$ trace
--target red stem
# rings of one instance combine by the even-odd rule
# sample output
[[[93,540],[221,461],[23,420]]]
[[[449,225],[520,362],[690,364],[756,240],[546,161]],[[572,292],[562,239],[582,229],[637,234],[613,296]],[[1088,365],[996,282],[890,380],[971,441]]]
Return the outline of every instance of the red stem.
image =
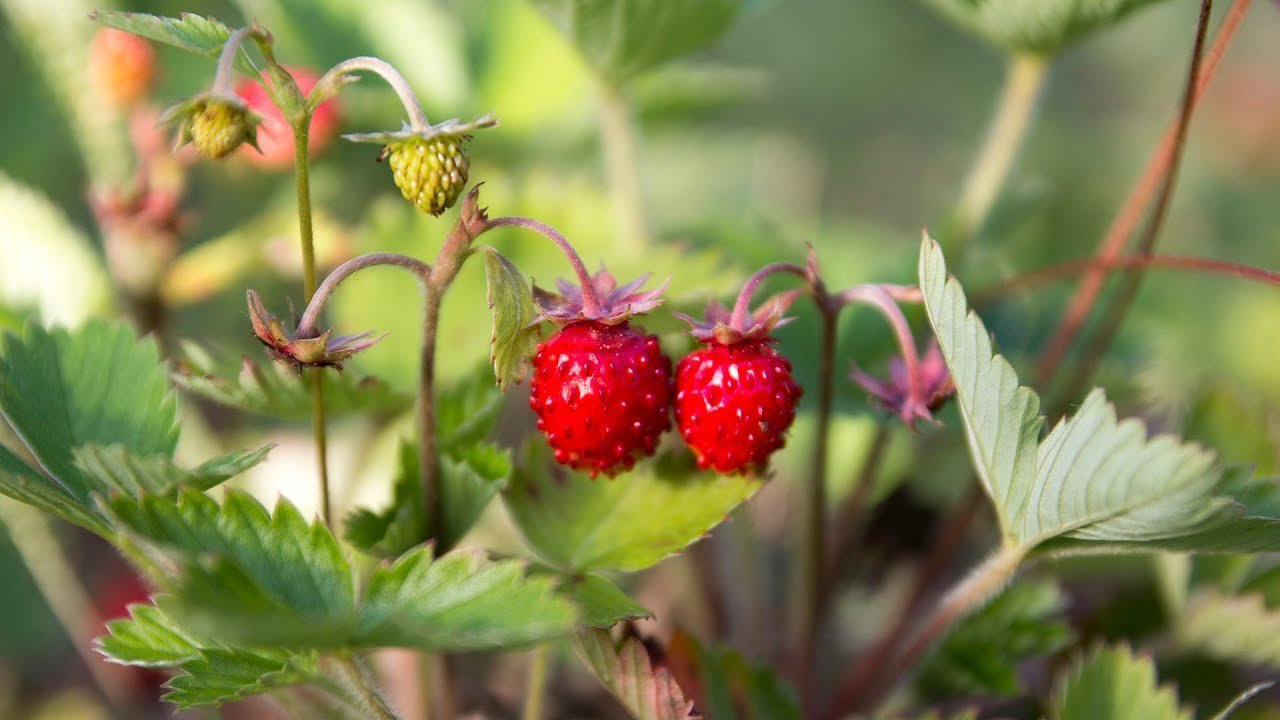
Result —
[[[548,225],[529,218],[513,216],[494,219],[488,222],[488,227],[520,227],[538,232],[554,242],[563,252],[572,266],[577,277],[583,293],[583,313],[589,317],[600,315],[601,310],[600,301],[591,278],[579,254],[561,233]]]
[[[878,284],[856,286],[830,296],[829,301],[832,308],[837,310],[847,304],[855,302],[867,305],[877,310],[884,316],[895,333],[901,352],[908,382],[908,396],[914,401],[923,402],[919,385],[920,378],[918,370],[919,362],[918,350],[909,326],[901,310],[887,290]]]
[[[764,280],[772,275],[784,272],[790,273],[807,279],[808,275],[804,268],[788,263],[773,263],[762,268],[749,278],[744,285],[735,303],[730,321],[730,326],[740,330],[744,328],[749,314],[749,306],[751,298],[755,291]]]

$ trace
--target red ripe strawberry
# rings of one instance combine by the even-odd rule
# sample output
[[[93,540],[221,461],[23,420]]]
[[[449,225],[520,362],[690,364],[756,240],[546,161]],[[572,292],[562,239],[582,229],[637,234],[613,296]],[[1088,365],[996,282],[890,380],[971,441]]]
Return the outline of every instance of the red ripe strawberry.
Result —
[[[601,269],[586,289],[560,282],[560,297],[535,288],[535,296],[544,318],[564,326],[540,344],[534,357],[530,405],[538,417],[537,428],[544,434],[559,463],[591,473],[610,476],[632,467],[638,458],[652,454],[660,436],[669,426],[671,361],[661,352],[656,336],[646,334],[628,324],[629,315],[656,307],[660,290],[637,292],[646,276],[619,289],[612,275]]]
[[[785,433],[794,420],[796,404],[803,391],[793,379],[791,363],[773,348],[770,333],[781,321],[782,303],[776,301],[752,316],[744,312],[733,316],[716,302],[709,307],[706,323],[680,316],[693,325],[692,335],[706,344],[681,360],[677,368],[675,410],[679,432],[695,454],[699,467],[727,474],[762,470],[771,454],[785,445]]]
[[[262,118],[257,137],[259,151],[244,147],[240,152],[240,156],[249,163],[265,169],[284,169],[294,167],[294,139],[292,130],[282,113],[272,102],[266,89],[258,82],[247,78],[237,85],[235,92],[251,110]],[[320,104],[313,114],[308,139],[308,146],[312,154],[319,152],[329,145],[336,135],[341,120],[337,100],[331,99]],[[312,70],[301,67],[285,67],[296,83],[301,93],[308,94],[318,81],[320,76]]]

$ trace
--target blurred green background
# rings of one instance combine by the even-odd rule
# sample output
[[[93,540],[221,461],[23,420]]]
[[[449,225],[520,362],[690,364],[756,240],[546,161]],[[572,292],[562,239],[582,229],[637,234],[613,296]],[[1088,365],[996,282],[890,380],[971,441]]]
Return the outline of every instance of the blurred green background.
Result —
[[[399,68],[418,92],[432,121],[496,111],[503,124],[471,141],[472,177],[493,213],[533,216],[563,230],[591,266],[604,261],[619,277],[648,272],[671,277],[670,305],[691,312],[712,296],[728,301],[750,271],[770,261],[800,261],[811,244],[831,288],[869,281],[912,283],[921,227],[941,225],[956,201],[1003,79],[1004,56],[916,2],[880,0],[752,0],[713,44],[634,78],[622,93],[634,136],[643,244],[616,214],[602,144],[602,88],[562,34],[526,0],[243,0],[236,2],[138,2],[118,9],[211,15],[233,26],[254,18],[272,30],[281,62],[321,70],[351,55],[379,55]],[[63,323],[129,309],[111,290],[88,190],[120,183],[131,160],[121,117],[89,100],[86,47],[95,29],[81,0],[0,0],[0,326],[16,327],[32,313]],[[1056,59],[1027,143],[988,222],[953,268],[972,292],[1048,263],[1089,256],[1154,145],[1179,98],[1197,7],[1189,0],[1166,0],[1074,45]],[[1230,460],[1274,467],[1280,291],[1230,279],[1157,271],[1148,278],[1098,377],[1127,413],[1145,415],[1159,427],[1192,428]],[[1256,3],[1197,116],[1160,250],[1280,268],[1276,199],[1280,193],[1280,12],[1273,3]],[[300,300],[292,174],[265,171],[235,158],[190,166],[177,278],[166,290],[167,337],[195,340],[233,372],[240,355],[263,359],[246,321],[244,288],[255,287],[277,312]],[[453,220],[424,216],[401,200],[373,147],[336,141],[312,163],[322,256],[330,266],[358,251],[391,250],[430,258]],[[88,697],[86,674],[9,544],[0,557],[0,717],[70,717],[67,692]],[[391,332],[386,342],[351,362],[348,373],[375,375],[408,392],[415,383],[419,291],[406,275],[375,269],[342,286],[328,316],[338,330]],[[281,446],[245,484],[314,508],[307,428],[246,418],[189,401],[183,444],[192,454],[266,435]],[[948,429],[894,434],[888,482],[910,475],[905,493],[924,508],[943,508],[961,493],[968,470],[953,413],[942,414]],[[410,426],[405,418],[335,422],[333,459],[342,507],[385,498],[396,438]],[[488,321],[482,268],[468,266],[447,299],[439,362],[446,378],[456,378],[487,360]],[[1003,350],[1020,363],[1035,356],[1053,328],[1072,283],[1035,288],[983,311]],[[837,496],[848,483],[879,416],[860,389],[841,378],[831,478]],[[341,96],[342,132],[397,129],[403,113],[386,87],[368,77]],[[159,78],[151,101],[160,106],[202,90],[212,78],[212,61],[159,46]],[[486,238],[542,285],[569,271],[564,259],[539,237],[506,230]],[[840,356],[881,372],[893,345],[879,318],[852,311],[842,326]],[[780,340],[807,387],[813,387],[818,325],[803,302]],[[90,589],[112,584],[101,547],[72,536],[71,552]],[[778,466],[781,487],[806,463],[811,422],[803,415]],[[763,533],[777,537],[786,497],[766,492],[753,508]],[[665,310],[648,322],[674,355],[689,346]],[[495,511],[476,543],[513,549],[517,542]],[[524,387],[512,391],[505,435],[522,433]],[[915,455],[928,459],[927,471],[908,471]]]

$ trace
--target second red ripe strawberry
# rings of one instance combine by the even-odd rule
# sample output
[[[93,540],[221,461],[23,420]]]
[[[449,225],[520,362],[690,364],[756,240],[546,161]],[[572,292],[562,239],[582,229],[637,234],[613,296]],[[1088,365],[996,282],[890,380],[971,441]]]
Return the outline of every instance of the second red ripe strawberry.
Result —
[[[694,452],[700,467],[723,473],[730,473],[763,468],[770,455],[785,445],[785,433],[794,420],[796,403],[803,392],[792,376],[790,363],[771,346],[769,339],[746,339],[730,344],[722,344],[713,340],[681,360],[677,369],[675,411],[680,433]]]
[[[534,375],[530,405],[538,416],[537,427],[545,436],[558,462],[590,473],[611,475],[633,466],[637,458],[652,454],[661,434],[670,427],[669,411],[671,363],[661,352],[656,336],[643,334],[625,322],[615,325],[586,321],[567,325],[540,344],[534,358]]]

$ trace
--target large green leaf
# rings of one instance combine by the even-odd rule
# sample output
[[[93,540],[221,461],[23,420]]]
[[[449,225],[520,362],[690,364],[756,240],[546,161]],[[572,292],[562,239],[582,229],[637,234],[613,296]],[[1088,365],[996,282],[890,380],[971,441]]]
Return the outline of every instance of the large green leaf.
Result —
[[[686,0],[679,2],[664,0],[629,0],[625,3],[606,0],[533,0],[535,4],[581,53],[592,68],[609,83],[618,84],[660,63],[697,50],[709,44],[726,31],[740,10],[742,0]]]
[[[331,533],[321,522],[307,523],[293,506],[282,499],[272,514],[247,493],[230,491],[221,506],[200,492],[185,490],[176,497],[120,497],[109,503],[113,518],[131,544],[154,568],[165,568],[152,577],[173,595],[172,611],[183,626],[202,636],[254,646],[276,646],[293,651],[402,646],[430,650],[476,650],[519,646],[566,633],[578,617],[571,603],[556,594],[550,578],[527,578],[519,561],[485,562],[477,553],[454,553],[433,561],[428,547],[414,549],[390,566],[375,570],[362,595],[356,593],[357,578]]]
[[[694,471],[691,466],[669,457],[638,466],[635,470],[611,479],[594,479],[552,463],[543,441],[529,442],[509,487],[502,493],[509,513],[527,542],[542,559],[568,574],[593,570],[642,570],[700,540],[761,486],[761,480],[748,476],[722,476]]]
[[[573,646],[578,655],[595,675],[637,720],[700,720],[702,716],[693,714],[693,702],[689,700],[666,668],[655,668],[647,650],[638,637],[625,637],[619,642],[615,642],[609,631],[597,629],[583,632],[574,636]]]
[[[1108,647],[1100,646],[1078,660],[1058,682],[1048,714],[1051,720],[1192,720],[1191,712],[1180,708],[1176,689],[1157,686],[1155,666],[1149,657],[1137,656],[1126,646]]]
[[[312,388],[307,377],[275,363],[262,364],[247,358],[242,359],[238,375],[233,378],[214,367],[212,361],[189,347],[179,372],[173,376],[174,384],[197,396],[247,412],[272,417],[295,419],[309,418],[312,410]],[[379,379],[372,377],[358,377],[351,373],[327,373],[325,379],[325,407],[327,413],[339,414],[359,411],[366,412],[396,413],[411,408],[413,397],[395,391]]]
[[[1023,692],[1017,672],[1019,661],[1050,654],[1066,646],[1072,635],[1070,627],[1058,617],[1065,603],[1057,584],[1048,580],[1025,580],[1012,585],[974,614],[960,621],[922,665],[915,681],[931,696],[940,698],[983,695],[1014,696]]]
[[[928,0],[931,5],[966,28],[1011,51],[1041,54],[1052,53],[1062,46],[1097,29],[1117,22],[1129,14],[1157,0]]]
[[[1146,428],[1136,420],[1119,421],[1101,390],[1093,390],[1075,416],[1058,424],[1039,445],[1039,400],[1031,390],[1020,386],[1012,366],[994,350],[983,322],[970,310],[960,284],[948,275],[940,247],[926,235],[922,243],[919,269],[926,310],[956,385],[958,402],[975,469],[995,507],[1006,545],[1020,552],[1057,550],[1160,549],[1212,552],[1243,552],[1280,548],[1280,521],[1264,514],[1276,506],[1266,489],[1223,474],[1214,466],[1212,453],[1165,435],[1148,439]]]
[[[98,10],[91,13],[91,19],[104,25],[136,34],[149,39],[171,45],[196,54],[217,59],[231,33],[230,29],[218,20],[189,13],[181,13],[178,18],[151,15],[143,13]],[[239,71],[257,77],[257,71],[243,45],[236,59],[235,66]]]

